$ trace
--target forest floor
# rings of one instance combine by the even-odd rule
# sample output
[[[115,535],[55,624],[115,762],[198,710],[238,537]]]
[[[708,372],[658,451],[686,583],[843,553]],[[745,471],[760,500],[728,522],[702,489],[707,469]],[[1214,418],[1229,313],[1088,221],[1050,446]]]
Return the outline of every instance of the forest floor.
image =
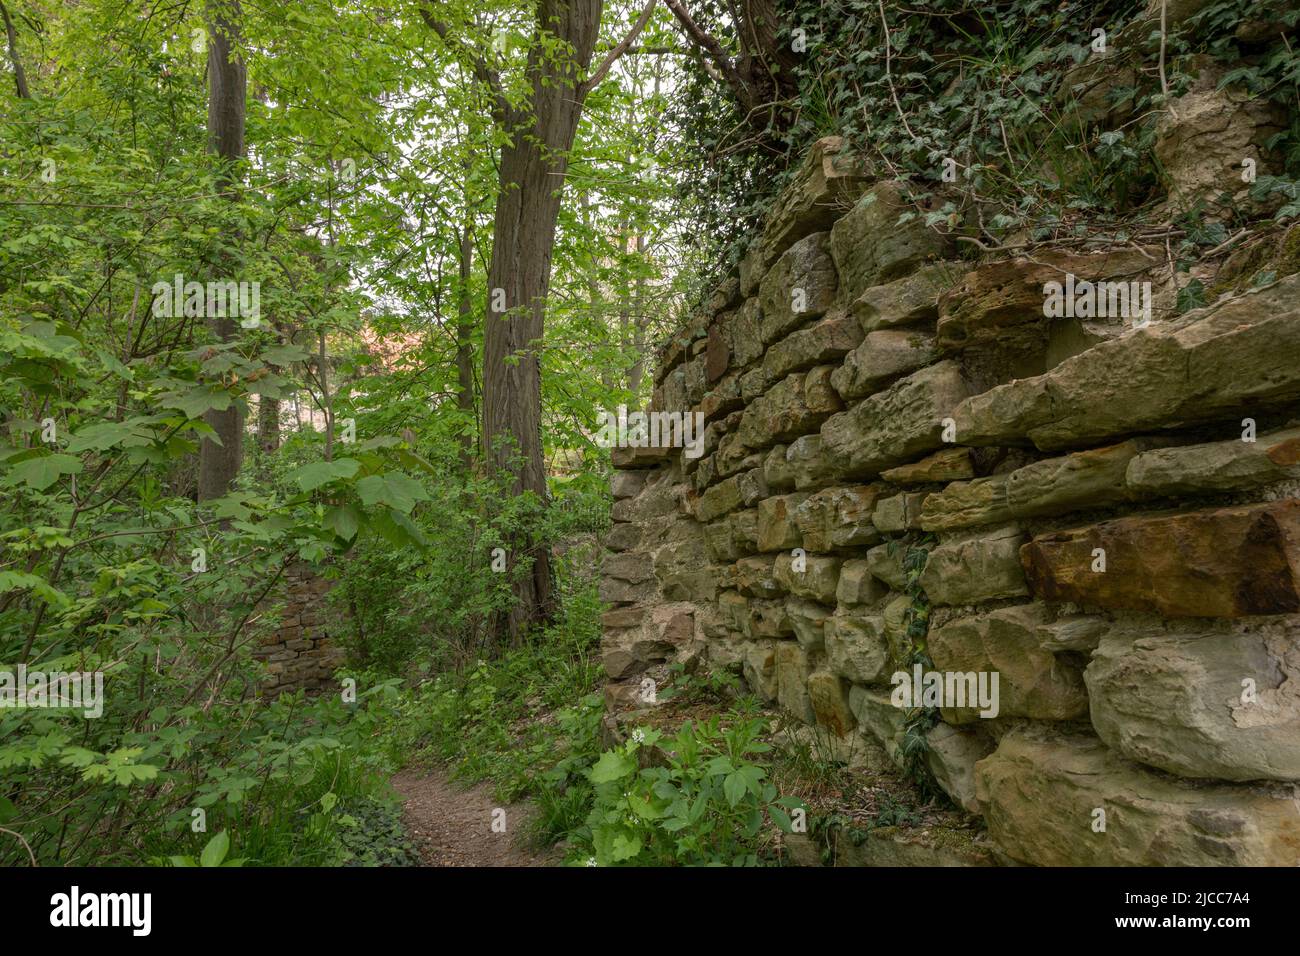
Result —
[[[392,785],[404,801],[403,821],[420,854],[422,865],[438,867],[526,867],[556,865],[559,855],[529,848],[526,837],[531,806],[525,801],[503,806],[493,797],[491,784],[484,781],[466,789],[453,784],[443,768],[405,770],[392,778]]]

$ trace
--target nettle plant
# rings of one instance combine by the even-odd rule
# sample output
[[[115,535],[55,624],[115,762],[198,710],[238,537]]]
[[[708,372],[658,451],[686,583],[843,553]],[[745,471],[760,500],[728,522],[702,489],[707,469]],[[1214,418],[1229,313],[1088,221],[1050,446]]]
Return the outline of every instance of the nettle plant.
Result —
[[[767,728],[765,719],[728,719],[727,726],[716,716],[705,723],[687,722],[672,739],[651,728],[634,729],[626,742],[603,753],[588,774],[595,789],[594,806],[570,862],[580,865],[759,865],[765,821],[791,833],[790,810],[803,805],[797,798],[779,795],[764,769],[750,758],[772,749],[760,739]],[[657,761],[642,768],[646,760]]]

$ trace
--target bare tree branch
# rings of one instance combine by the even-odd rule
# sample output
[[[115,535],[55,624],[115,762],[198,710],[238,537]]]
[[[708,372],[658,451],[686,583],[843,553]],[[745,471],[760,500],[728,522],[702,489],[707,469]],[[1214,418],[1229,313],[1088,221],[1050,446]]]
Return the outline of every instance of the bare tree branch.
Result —
[[[493,118],[499,122],[503,122],[510,116],[511,108],[502,88],[498,74],[489,67],[484,59],[467,45],[452,39],[450,28],[443,22],[435,17],[427,4],[422,3],[418,8],[422,19],[446,44],[459,46],[469,55],[471,68],[477,79],[487,87],[494,100]]]
[[[684,5],[683,0],[663,0],[689,38],[712,61],[717,72],[727,83],[742,104],[749,106],[752,99],[749,88],[734,63],[727,55],[718,40],[705,31],[692,17]]]
[[[602,81],[616,60],[627,51],[647,24],[654,11],[657,0],[648,0],[637,20],[623,40],[610,51],[586,81],[579,86],[578,95],[583,98]]]

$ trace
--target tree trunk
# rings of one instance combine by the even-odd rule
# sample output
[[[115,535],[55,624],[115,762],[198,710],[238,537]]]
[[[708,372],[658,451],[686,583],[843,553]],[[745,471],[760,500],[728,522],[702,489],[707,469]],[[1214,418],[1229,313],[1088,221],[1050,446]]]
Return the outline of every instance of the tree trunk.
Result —
[[[325,425],[325,444],[324,457],[326,461],[332,461],[335,430],[335,425],[333,409],[333,400],[329,384],[327,342],[326,332],[322,329],[318,334],[317,374],[322,394],[321,402]]]
[[[462,437],[462,458],[467,468],[473,460],[477,443],[477,421],[474,384],[473,308],[471,289],[473,262],[473,221],[466,189],[465,221],[462,226],[458,252],[458,273],[456,343],[456,362],[458,383],[457,398],[457,407],[475,422],[474,432]]]
[[[799,90],[794,72],[802,56],[791,48],[790,38],[777,29],[789,20],[778,12],[775,0],[743,0],[738,9],[729,5],[731,23],[738,51],[733,57],[728,51],[728,47],[713,36],[694,17],[683,0],[664,0],[690,43],[699,51],[701,61],[709,75],[726,83],[739,105],[746,124],[756,136],[759,144],[780,152],[779,134],[788,129],[796,116],[792,107]]]
[[[495,467],[510,472],[513,494],[531,493],[544,503],[548,496],[541,438],[540,349],[560,198],[585,93],[580,87],[590,63],[601,16],[602,0],[538,0],[534,42],[528,66],[532,89],[531,108],[509,111],[504,118],[511,141],[502,149],[488,286],[489,309],[485,331],[484,378],[484,432]],[[514,578],[515,601],[506,619],[509,641],[516,644],[532,626],[546,619],[552,609],[552,574],[548,547],[530,534],[511,547],[512,565],[522,559],[532,559],[529,571]],[[572,54],[565,59],[555,51],[556,42]],[[505,313],[492,310],[504,295]]]
[[[247,76],[244,62],[233,58],[239,35],[238,23],[240,12],[238,0],[214,5],[210,11],[208,58],[208,150],[221,159],[218,187],[230,187],[236,182],[237,164],[245,156],[245,101],[247,89]],[[206,438],[201,442],[198,494],[199,501],[220,497],[227,493],[240,468],[243,450],[244,415],[242,405],[237,402],[225,411],[208,411],[204,417],[220,439],[221,445]],[[208,317],[209,326],[220,341],[228,342],[235,336],[237,328],[235,317]]]
[[[0,17],[3,21],[5,27],[8,51],[13,69],[17,95],[21,99],[29,99],[30,95],[25,72],[17,47],[17,32],[8,10],[4,3],[0,1]]]
[[[276,451],[280,444],[280,399],[263,393],[259,398],[258,433],[258,443],[262,451],[267,453]]]
[[[643,274],[638,274],[635,283],[635,290],[633,300],[633,337],[631,345],[636,356],[628,371],[627,387],[632,394],[634,402],[639,407],[639,395],[645,368],[646,334],[647,317],[645,307],[645,280]],[[640,233],[635,236],[635,248],[639,259],[644,255],[646,248],[646,236]]]

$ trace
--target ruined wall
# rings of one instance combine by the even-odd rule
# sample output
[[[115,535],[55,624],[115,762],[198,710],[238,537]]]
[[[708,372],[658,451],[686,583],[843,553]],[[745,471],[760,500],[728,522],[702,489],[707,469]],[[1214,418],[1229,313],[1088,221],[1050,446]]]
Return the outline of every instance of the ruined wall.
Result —
[[[334,671],[344,663],[345,653],[331,636],[325,597],[332,584],[305,565],[292,565],[285,573],[281,596],[277,602],[280,606],[278,626],[265,634],[251,656],[266,663],[268,676],[261,690],[264,695],[276,696],[287,691],[305,690],[312,691],[332,685]]]
[[[626,448],[615,451],[614,518],[602,580],[607,701],[612,714],[654,706],[641,687],[681,659],[741,672],[750,690],[800,720],[882,749],[895,761],[919,713],[891,703],[891,675],[914,670],[999,676],[997,716],[945,706],[936,724],[921,723],[930,771],[956,804],[984,817],[992,843],[1006,859],[1034,864],[1300,864],[1300,498],[1300,274],[1279,273],[1254,291],[1226,292],[1207,307],[1178,316],[1165,248],[1135,242],[1091,253],[1081,244],[972,258],[916,218],[901,224],[902,189],[862,173],[835,138],[818,143],[740,270],[661,352],[650,411],[701,411],[707,423],[703,454],[693,459],[672,448]],[[1044,318],[1044,283],[1075,279],[1152,283],[1152,321],[1136,316]],[[1184,154],[1201,148],[1186,130],[1170,130],[1160,145],[1189,190],[1206,171]],[[1199,266],[1208,286],[1257,269],[1256,259]]]

